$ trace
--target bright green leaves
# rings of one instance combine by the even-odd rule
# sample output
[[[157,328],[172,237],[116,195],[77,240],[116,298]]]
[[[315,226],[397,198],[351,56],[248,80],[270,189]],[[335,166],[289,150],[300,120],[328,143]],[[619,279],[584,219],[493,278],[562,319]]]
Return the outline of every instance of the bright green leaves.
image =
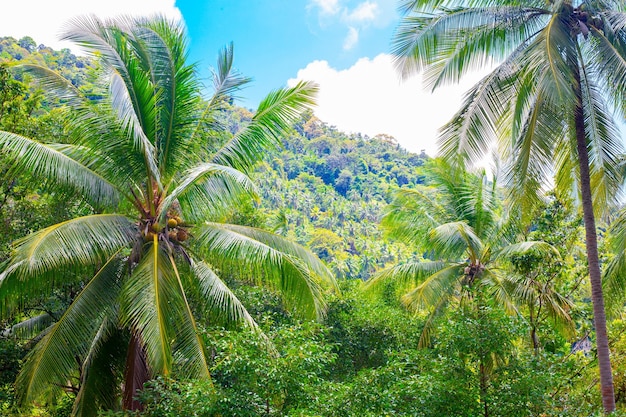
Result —
[[[251,122],[239,132],[213,156],[212,161],[224,165],[229,165],[246,173],[251,167],[251,163],[259,160],[267,149],[275,148],[280,145],[280,137],[288,128],[290,123],[303,111],[310,107],[314,102],[314,97],[317,91],[317,86],[308,82],[299,82],[296,86],[271,92],[260,104]]]
[[[16,134],[0,131],[0,146],[12,162],[12,169],[17,172],[25,170],[43,180],[53,181],[57,186],[68,188],[79,192],[97,205],[104,204],[115,206],[120,198],[119,191],[116,186],[98,173],[91,170],[82,164],[50,146]]]
[[[246,272],[250,278],[279,291],[285,296],[288,306],[309,318],[316,318],[323,315],[325,304],[323,298],[322,285],[335,286],[334,279],[324,265],[314,255],[298,245],[290,242],[283,238],[261,230],[242,226],[212,223],[208,223],[200,229],[197,238],[198,248],[212,264],[225,267],[239,273]],[[238,269],[232,269],[236,265]]]
[[[125,259],[114,254],[89,282],[75,299],[59,321],[48,329],[41,340],[29,354],[17,379],[17,391],[22,405],[34,400],[52,390],[60,391],[66,384],[70,375],[82,377],[76,370],[78,360],[81,369],[87,367],[90,352],[97,351],[110,335],[116,324],[116,310],[115,303],[121,288],[121,277],[124,273]]]
[[[143,257],[123,287],[121,307],[122,324],[128,326],[139,338],[146,351],[147,361],[153,375],[171,375],[173,368],[173,349],[180,348],[185,354],[185,360],[180,366],[179,373],[186,377],[208,377],[203,346],[197,334],[193,317],[173,258],[167,252],[167,248],[158,243],[156,235]]]

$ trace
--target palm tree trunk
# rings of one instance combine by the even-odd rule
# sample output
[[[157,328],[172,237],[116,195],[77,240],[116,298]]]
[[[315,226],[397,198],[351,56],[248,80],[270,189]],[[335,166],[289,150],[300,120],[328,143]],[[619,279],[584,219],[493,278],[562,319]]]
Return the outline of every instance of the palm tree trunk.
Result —
[[[535,317],[534,310],[534,299],[529,308],[529,320],[531,328],[530,335],[534,353],[535,357],[539,351],[539,342],[537,332],[537,324],[538,318]]]
[[[489,379],[488,372],[483,359],[481,359],[479,367],[480,377],[480,391],[481,401],[483,404],[483,417],[489,417],[489,409],[487,401],[487,397],[488,379]]]
[[[601,280],[601,274],[598,251],[596,229],[590,181],[589,160],[585,130],[581,91],[578,87],[576,92],[578,98],[574,114],[575,129],[577,144],[582,200],[583,216],[585,228],[588,267],[592,293],[592,298],[596,336],[597,352],[600,373],[601,393],[604,411],[607,415],[615,410],[614,391],[606,324],[606,319]],[[580,76],[576,71],[577,85],[580,86]]]
[[[123,407],[125,410],[142,411],[142,405],[136,398],[138,391],[142,389],[145,382],[149,381],[149,373],[144,350],[141,341],[137,336],[133,334],[130,339],[127,356],[124,380]]]

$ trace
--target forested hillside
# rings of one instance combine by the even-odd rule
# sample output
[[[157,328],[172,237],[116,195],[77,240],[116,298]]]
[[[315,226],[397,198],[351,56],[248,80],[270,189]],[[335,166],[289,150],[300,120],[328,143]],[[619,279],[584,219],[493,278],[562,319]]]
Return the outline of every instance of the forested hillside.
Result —
[[[71,268],[70,278],[45,273],[40,296],[32,296],[32,287],[2,299],[2,332],[0,336],[0,414],[10,416],[58,416],[81,415],[120,416],[482,416],[601,416],[590,296],[587,281],[581,218],[575,203],[550,193],[525,224],[517,207],[507,206],[507,193],[490,175],[454,169],[439,159],[407,152],[389,135],[346,134],[318,119],[310,109],[299,113],[249,173],[256,189],[213,217],[211,222],[255,227],[245,239],[262,236],[268,246],[284,238],[310,249],[327,266],[338,283],[339,291],[319,284],[325,308],[316,320],[299,316],[292,300],[279,294],[288,284],[258,285],[260,275],[272,273],[247,265],[248,276],[237,276],[227,270],[236,260],[213,266],[251,315],[236,323],[204,301],[209,292],[190,292],[183,302],[193,313],[195,330],[202,345],[211,379],[192,378],[180,370],[191,361],[189,350],[175,351],[171,372],[154,373],[139,394],[141,412],[123,411],[122,391],[126,347],[109,338],[84,348],[67,366],[71,376],[53,386],[35,386],[37,378],[46,379],[54,370],[37,371],[33,362],[70,307],[98,276],[103,263]],[[73,55],[69,50],[54,51],[27,38],[0,38],[0,130],[39,140],[54,150],[67,151],[77,138],[68,121],[75,114],[66,99],[54,97],[53,88],[16,64],[37,64],[59,73],[92,102],[104,101],[108,93],[98,60]],[[35,181],[13,154],[0,150],[0,212],[4,229],[0,242],[0,283],[13,272],[5,268],[28,240],[19,240],[43,228],[81,216],[109,214],[105,209],[70,187],[55,190],[52,179]],[[185,261],[199,250],[184,246],[188,238],[206,238],[208,232],[191,233],[192,225],[171,210],[158,217],[138,221],[143,246],[170,241],[170,251]],[[203,151],[218,151],[243,129],[254,124],[255,111],[237,106],[227,94],[197,142]],[[610,331],[618,409],[626,409],[626,325],[621,319],[623,297],[614,289]],[[617,242],[608,224],[602,224],[601,251],[605,263],[615,258],[609,249]],[[180,286],[187,285],[194,265],[180,268]],[[118,339],[127,344],[136,334],[116,329]],[[187,341],[172,335],[172,350]],[[24,385],[38,389],[41,395],[31,398]],[[227,195],[236,184],[225,181]],[[88,167],[100,167],[95,157]],[[296,274],[306,267],[295,263]],[[258,229],[278,235],[272,239]],[[128,213],[135,207],[120,205]]]

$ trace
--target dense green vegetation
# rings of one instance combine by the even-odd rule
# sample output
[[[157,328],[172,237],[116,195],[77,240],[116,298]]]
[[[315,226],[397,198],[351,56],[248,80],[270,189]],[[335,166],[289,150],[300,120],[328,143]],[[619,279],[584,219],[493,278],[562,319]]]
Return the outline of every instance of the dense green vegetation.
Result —
[[[549,193],[524,215],[507,198],[509,191],[483,172],[469,172],[437,159],[404,151],[391,136],[348,135],[316,118],[304,105],[309,93],[280,89],[267,101],[276,104],[281,94],[298,96],[285,117],[237,107],[230,99],[231,88],[247,80],[232,70],[232,51],[224,49],[217,70],[215,97],[203,100],[194,89],[192,71],[177,54],[167,55],[187,77],[182,80],[184,119],[154,129],[154,167],[144,165],[147,146],[133,146],[133,132],[116,119],[122,110],[167,100],[141,81],[142,71],[130,72],[124,88],[143,94],[145,100],[112,113],[105,62],[40,47],[31,39],[1,38],[0,43],[0,128],[2,132],[0,207],[5,232],[0,237],[2,330],[0,337],[0,414],[10,416],[135,415],[129,408],[140,407],[142,416],[585,416],[602,414],[597,357],[582,215],[565,193]],[[621,320],[624,298],[624,219],[612,223],[614,209],[600,226],[599,251],[613,278],[606,286],[611,314],[608,326],[618,413],[626,410],[626,324]],[[45,164],[23,150],[28,137],[105,175],[123,197],[129,188],[149,197],[116,205],[72,179],[34,176],[27,168]],[[66,261],[56,246],[43,247],[38,237],[78,224],[85,228],[60,237],[83,247],[78,262]],[[144,69],[166,57],[157,54],[142,62],[141,44],[111,43],[123,61]],[[39,251],[59,257],[18,275],[9,267]],[[151,28],[180,54],[176,27],[142,21],[137,28]],[[168,306],[137,294],[158,294],[143,269],[157,271]],[[188,150],[169,160],[160,150],[169,137],[178,137],[177,145]],[[273,250],[270,258],[253,248],[238,254],[236,245],[247,246],[251,237]],[[187,233],[186,239],[163,234],[169,219],[185,219],[178,231]],[[149,122],[147,110],[137,128],[147,131],[177,112],[166,112]],[[103,274],[110,262],[123,264],[132,257],[135,266],[126,273]],[[129,360],[145,365],[144,378],[128,383]],[[336,292],[316,286],[329,269],[340,285]],[[41,70],[13,67],[17,62],[46,67],[70,81],[60,89],[59,78]],[[129,220],[100,227],[90,221],[114,214]],[[121,236],[116,250],[88,241],[93,236],[110,243]],[[199,187],[183,192],[194,180],[209,181],[211,194]],[[79,136],[92,153],[69,152]],[[114,165],[102,164],[96,143],[104,147]],[[204,274],[193,273],[198,257],[206,258]],[[133,36],[109,27],[112,40]],[[172,202],[170,211],[154,204],[158,200]],[[297,284],[273,283],[287,276]],[[199,125],[197,141],[188,130]],[[297,282],[308,282],[309,296]],[[220,275],[219,288],[208,282]],[[194,288],[194,275],[204,287]],[[180,131],[166,134],[168,125]],[[49,273],[50,264],[61,272]]]

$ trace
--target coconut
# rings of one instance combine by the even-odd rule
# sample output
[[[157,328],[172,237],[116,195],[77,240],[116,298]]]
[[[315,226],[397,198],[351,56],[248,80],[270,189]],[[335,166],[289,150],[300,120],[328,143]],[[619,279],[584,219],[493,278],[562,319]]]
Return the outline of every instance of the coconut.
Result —
[[[188,234],[185,230],[181,229],[177,231],[177,240],[183,242],[181,241],[186,241],[188,238]]]
[[[169,228],[175,228],[178,224],[178,223],[175,218],[169,218],[167,222],[167,224]]]

